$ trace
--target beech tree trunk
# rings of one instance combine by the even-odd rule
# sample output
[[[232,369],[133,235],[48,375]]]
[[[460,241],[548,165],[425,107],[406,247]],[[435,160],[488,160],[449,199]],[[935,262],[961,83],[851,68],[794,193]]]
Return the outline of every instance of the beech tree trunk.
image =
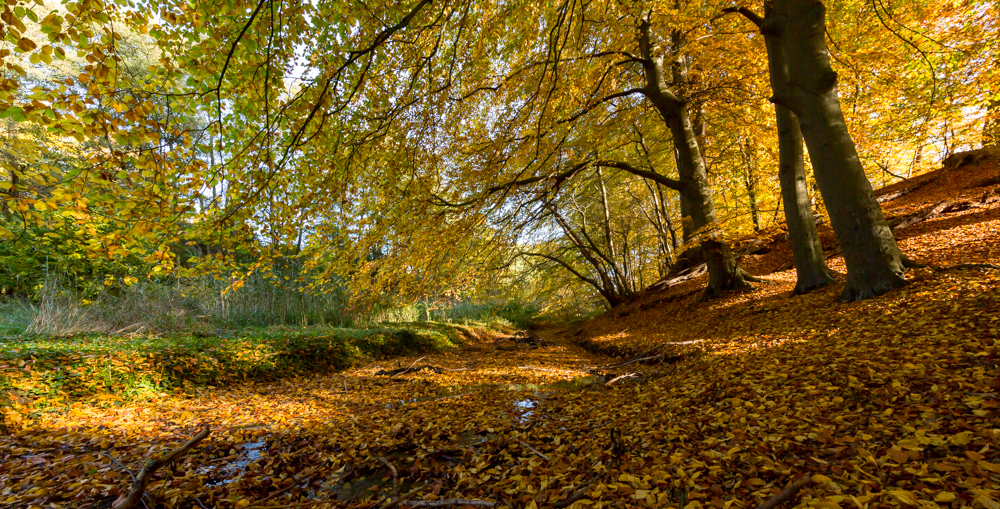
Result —
[[[987,110],[987,117],[984,126],[982,140],[983,148],[990,147],[1000,147],[1000,99],[995,99],[990,101]]]
[[[805,176],[803,138],[798,119],[790,110],[779,104],[775,104],[776,123],[778,134],[779,156],[779,178],[782,200],[797,277],[797,283],[793,293],[801,294],[815,288],[827,285],[834,281],[832,273],[827,266],[821,244],[819,240]],[[756,24],[765,38],[768,59],[770,83],[775,94],[789,88],[789,69],[771,5],[769,1],[765,6],[765,17],[761,18],[746,8],[735,9]]]
[[[772,101],[791,110],[798,119],[812,162],[816,179],[847,266],[847,282],[840,300],[859,300],[881,294],[906,284],[903,274],[908,264],[897,245],[863,169],[852,138],[848,132],[837,94],[837,74],[832,69],[825,39],[825,5],[819,0],[773,0],[772,26],[766,28],[765,33],[773,33],[778,39],[787,62],[789,84],[775,91]]]
[[[651,27],[648,20],[642,20],[640,27],[640,44],[646,85],[642,91],[659,112],[671,132],[675,149],[675,159],[678,170],[682,198],[682,210],[691,217],[691,228],[699,239],[709,272],[709,283],[701,299],[718,297],[728,290],[745,290],[753,288],[749,281],[755,279],[737,266],[734,255],[717,230],[717,218],[705,165],[694,128],[684,100],[680,100],[666,84],[662,61],[652,56]]]
[[[776,104],[776,114],[779,150],[779,170],[778,174],[783,206],[797,277],[797,282],[793,293],[801,294],[813,289],[827,285],[834,281],[832,273],[825,263],[825,257],[818,235],[805,176],[803,140],[797,120],[789,110]]]

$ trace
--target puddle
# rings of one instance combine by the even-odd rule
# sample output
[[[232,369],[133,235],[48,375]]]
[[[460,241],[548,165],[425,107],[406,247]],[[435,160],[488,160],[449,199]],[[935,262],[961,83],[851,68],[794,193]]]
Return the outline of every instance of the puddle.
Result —
[[[488,441],[495,439],[496,435],[493,433],[487,433],[484,435],[479,434],[471,430],[460,433],[454,444],[460,447],[476,447]]]
[[[523,423],[523,422],[529,421],[534,414],[534,409],[538,403],[535,399],[522,399],[514,402],[515,409],[521,412],[517,419]]]
[[[580,390],[595,387],[603,386],[605,378],[599,375],[588,375],[568,380],[544,384],[487,384],[443,386],[436,395],[399,400],[385,405],[385,409],[391,409],[414,403],[437,400],[460,395],[494,389],[516,392],[534,392],[536,396],[553,391],[572,390]],[[536,402],[536,399],[526,398],[514,403],[518,409],[526,410],[529,415]]]
[[[209,475],[215,477],[222,477],[222,480],[206,483],[206,486],[213,487],[229,484],[241,478],[243,474],[251,463],[262,458],[263,452],[267,445],[265,440],[258,440],[251,442],[246,442],[240,446],[238,458],[234,459],[223,466],[208,466],[200,468],[197,472],[200,475]]]

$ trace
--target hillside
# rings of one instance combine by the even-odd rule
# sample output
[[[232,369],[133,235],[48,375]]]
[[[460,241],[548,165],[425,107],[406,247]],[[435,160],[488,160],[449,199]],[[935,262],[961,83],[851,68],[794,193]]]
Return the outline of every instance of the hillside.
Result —
[[[935,314],[995,309],[997,268],[974,266],[996,264],[1000,258],[1000,153],[980,151],[954,157],[943,168],[880,189],[876,193],[904,255],[928,267],[911,271],[909,288],[867,302],[844,304],[834,303],[843,283],[801,296],[791,296],[796,279],[786,233],[778,227],[762,233],[760,238],[741,242],[754,252],[739,259],[742,267],[767,281],[752,292],[732,294],[727,297],[705,303],[698,302],[699,292],[704,286],[708,274],[689,279],[686,274],[651,285],[637,301],[627,304],[586,323],[573,332],[593,347],[623,354],[638,352],[668,338],[675,342],[720,337],[742,337],[748,334],[774,334],[775,341],[814,330],[825,332],[847,326],[842,320],[854,321],[853,327],[864,327],[859,312],[875,320],[885,308],[893,308],[894,320],[903,320],[907,308],[929,319]],[[845,270],[832,229],[825,223],[818,226],[828,265],[842,276]],[[955,297],[968,298],[972,302],[956,301]]]

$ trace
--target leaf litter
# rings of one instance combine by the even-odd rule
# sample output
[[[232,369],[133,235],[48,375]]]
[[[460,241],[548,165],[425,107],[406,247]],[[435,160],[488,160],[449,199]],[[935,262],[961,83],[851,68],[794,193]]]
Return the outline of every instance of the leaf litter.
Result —
[[[797,485],[786,506],[825,508],[999,508],[1000,493],[1000,271],[987,267],[1000,257],[1000,210],[995,202],[929,220],[897,231],[904,253],[933,266],[911,271],[908,287],[862,303],[835,304],[838,285],[793,298],[794,271],[780,268],[790,259],[778,241],[769,253],[747,256],[742,265],[769,281],[756,291],[697,304],[698,279],[672,286],[569,330],[542,329],[535,345],[497,338],[469,340],[461,350],[381,362],[340,372],[219,388],[195,387],[137,402],[75,401],[66,410],[6,424],[9,433],[0,438],[0,503],[13,507],[109,507],[126,492],[143,463],[175,448],[207,425],[214,431],[186,456],[158,471],[148,490],[148,507],[364,507],[381,508],[418,503],[459,506],[463,503],[516,507],[614,507],[753,508]],[[982,189],[937,189],[933,183],[884,204],[889,217],[934,204],[943,192],[973,195]],[[419,362],[449,370],[376,375],[377,371]],[[664,356],[598,371],[594,366],[608,366],[630,359],[652,350]],[[968,183],[997,167],[981,165],[963,169]],[[831,267],[844,270],[831,246]]]

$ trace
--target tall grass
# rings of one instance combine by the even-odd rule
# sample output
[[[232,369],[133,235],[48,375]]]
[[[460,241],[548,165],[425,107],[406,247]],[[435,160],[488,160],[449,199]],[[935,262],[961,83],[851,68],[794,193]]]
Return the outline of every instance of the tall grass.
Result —
[[[178,279],[171,284],[159,282],[141,281],[130,286],[112,288],[85,300],[59,278],[49,277],[36,293],[34,300],[8,301],[3,308],[5,318],[0,321],[0,328],[10,334],[20,333],[58,335],[89,333],[138,333],[183,331],[275,325],[344,325],[350,322],[343,296],[335,292],[317,295],[302,292],[293,287],[279,286],[261,277],[249,277],[239,289],[227,291],[229,284],[208,278]]]
[[[112,286],[86,300],[64,280],[54,276],[48,277],[37,291],[33,300],[9,301],[0,308],[0,334],[70,335],[86,333],[127,334],[161,333],[285,325],[321,325],[365,327],[386,323],[436,322],[529,328],[538,313],[537,307],[512,301],[479,302],[459,301],[436,302],[429,299],[415,304],[384,307],[363,313],[352,310],[344,292],[335,291],[319,294],[302,291],[293,284],[276,284],[273,279],[255,275],[244,280],[239,288],[230,289],[230,282],[208,278],[180,278],[167,282],[143,280],[129,286]]]
[[[16,335],[25,332],[28,327],[31,323],[35,313],[34,309],[28,302],[18,299],[8,299],[0,297],[0,336]]]

